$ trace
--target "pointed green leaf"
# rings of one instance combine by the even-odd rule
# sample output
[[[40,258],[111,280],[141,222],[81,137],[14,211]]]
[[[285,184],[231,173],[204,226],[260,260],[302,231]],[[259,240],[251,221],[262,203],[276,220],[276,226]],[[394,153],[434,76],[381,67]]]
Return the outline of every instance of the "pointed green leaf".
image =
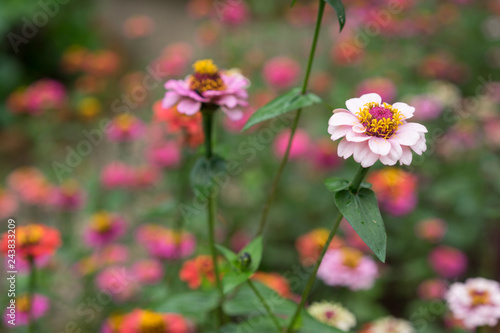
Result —
[[[345,24],[346,18],[345,9],[343,4],[341,0],[325,0],[326,2],[332,6],[335,10],[337,14],[338,19],[340,28],[339,33],[343,30]]]
[[[247,281],[253,273],[251,272],[242,272],[230,271],[224,275],[222,281],[224,295],[230,292],[235,288]]]
[[[325,180],[325,184],[328,190],[332,192],[336,192],[349,188],[350,184],[350,182],[346,179],[339,178],[335,177],[331,178],[329,178]]]
[[[197,314],[201,312],[209,312],[218,306],[219,296],[216,290],[212,290],[210,291],[192,291],[171,296],[164,302],[155,309],[155,311],[162,312],[175,312],[187,315],[192,314]]]
[[[283,114],[321,102],[321,98],[312,93],[300,94],[300,88],[294,88],[293,90],[275,99],[256,111],[249,119],[242,130],[246,131],[254,125],[259,123],[276,117]]]
[[[221,245],[217,244],[215,244],[216,247],[221,253],[228,261],[233,267],[238,258],[237,254],[236,254],[229,249]]]
[[[386,246],[387,238],[384,224],[378,206],[377,200],[374,191],[362,187],[356,195],[347,190],[341,190],[335,194],[335,202],[339,210],[361,238],[370,248],[381,261],[385,263],[386,253]]]
[[[255,272],[256,272],[260,264],[262,258],[263,248],[263,240],[262,236],[259,236],[248,244],[245,248],[240,251],[239,255],[241,255],[246,252],[246,253],[250,254],[251,258],[251,262],[250,265],[246,271],[254,273]]]

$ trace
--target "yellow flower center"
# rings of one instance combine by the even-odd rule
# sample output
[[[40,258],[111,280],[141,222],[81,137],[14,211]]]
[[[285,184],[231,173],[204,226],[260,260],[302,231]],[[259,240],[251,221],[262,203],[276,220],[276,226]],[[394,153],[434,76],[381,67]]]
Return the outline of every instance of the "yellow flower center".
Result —
[[[350,268],[354,269],[354,268],[358,267],[359,264],[362,258],[362,252],[356,249],[348,248],[344,248],[342,249],[343,259],[343,265]]]
[[[381,137],[387,139],[393,136],[397,130],[399,125],[403,124],[404,117],[402,113],[391,105],[386,103],[380,104],[373,102],[371,102],[364,105],[356,114],[359,120],[366,130],[367,135]]]
[[[118,333],[122,322],[123,322],[123,316],[121,315],[113,315],[108,319],[108,323],[112,333]]]
[[[93,220],[91,225],[92,229],[99,232],[100,233],[104,233],[110,230],[111,228],[111,217],[108,213],[102,212],[94,215]]]
[[[23,229],[19,230],[18,237],[19,244],[22,246],[26,246],[38,244],[43,235],[43,228],[37,225],[31,225],[27,226]]]
[[[472,290],[469,291],[469,296],[471,297],[472,303],[472,307],[491,304],[490,303],[490,297],[488,292],[486,291]]]
[[[226,88],[220,76],[218,67],[214,64],[212,60],[208,59],[206,60],[200,60],[196,62],[193,66],[195,73],[190,76],[190,89],[199,93],[201,93],[210,90],[222,90]]]
[[[127,113],[123,113],[116,118],[115,122],[118,127],[123,130],[128,130],[133,125],[135,118],[131,115]]]
[[[31,303],[29,298],[28,295],[24,295],[24,296],[19,297],[16,302],[17,302],[17,309],[21,312],[28,312],[31,308]]]
[[[140,327],[139,331],[142,333],[166,333],[167,329],[164,318],[161,314],[149,311],[143,311],[141,315],[140,322]]]

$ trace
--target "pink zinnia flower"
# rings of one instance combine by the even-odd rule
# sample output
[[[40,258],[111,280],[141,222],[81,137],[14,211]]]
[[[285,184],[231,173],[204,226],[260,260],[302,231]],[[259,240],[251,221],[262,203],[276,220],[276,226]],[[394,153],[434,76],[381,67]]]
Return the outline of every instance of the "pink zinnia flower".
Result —
[[[131,185],[134,189],[138,189],[147,188],[157,184],[161,176],[157,168],[150,165],[142,165],[132,169],[132,174],[133,176]]]
[[[455,278],[461,275],[465,272],[467,268],[468,262],[466,255],[458,249],[447,246],[439,246],[434,249],[429,256],[429,260],[432,267],[437,273],[443,277],[448,278]]]
[[[153,259],[142,260],[137,262],[133,265],[132,270],[136,275],[137,280],[142,284],[155,284],[161,281],[164,275],[163,267],[160,261]]]
[[[498,322],[500,318],[500,286],[498,282],[481,278],[472,278],[463,283],[453,283],[445,296],[448,303],[449,307],[455,318],[461,320],[466,328],[472,329],[483,326],[495,326]]]
[[[103,246],[111,243],[116,240],[124,234],[126,229],[126,223],[120,216],[106,212],[100,212],[93,215],[84,235],[84,239],[87,245],[92,246]]]
[[[248,6],[242,1],[232,3],[232,2],[225,3],[221,3],[221,5],[215,5],[216,10],[216,14],[220,15],[221,21],[225,24],[233,26],[237,26],[243,24],[248,21],[249,17],[249,13]]]
[[[133,181],[133,171],[131,167],[124,163],[120,161],[115,161],[108,164],[102,169],[100,177],[102,185],[107,189],[111,189],[123,187],[128,187],[132,185]]]
[[[438,99],[430,95],[422,95],[413,97],[410,102],[415,108],[420,111],[416,114],[415,113],[415,118],[419,120],[429,120],[437,118],[442,112],[444,108],[443,103]]]
[[[294,159],[302,157],[308,153],[310,146],[310,138],[308,134],[304,131],[300,129],[297,129],[293,138],[291,148],[290,147],[289,159]],[[277,156],[281,158],[283,157],[287,148],[288,142],[290,138],[290,131],[291,130],[287,129],[278,134],[274,142],[274,151]]]
[[[441,299],[444,297],[447,287],[446,282],[440,279],[431,279],[423,282],[419,285],[418,290],[418,294],[421,299],[426,300],[432,300]]]
[[[103,292],[111,296],[113,300],[119,303],[125,302],[135,295],[139,289],[135,275],[131,270],[123,266],[109,266],[97,275],[95,282],[98,289]]]
[[[333,286],[345,286],[353,290],[370,289],[378,276],[378,268],[373,259],[368,256],[364,256],[362,252],[356,249],[348,248],[336,249],[327,251],[321,264],[318,270],[318,276],[326,285]]]
[[[386,78],[382,77],[377,77],[373,78],[370,78],[363,81],[359,84],[356,91],[356,95],[364,95],[373,92],[379,94],[384,101],[393,101],[396,96],[396,91],[397,93],[396,87],[392,81]]]
[[[59,187],[54,187],[52,191],[50,200],[52,205],[57,208],[64,211],[72,211],[76,210],[80,208],[84,205],[85,201],[85,194],[78,184],[78,182],[73,179],[65,180]]]
[[[182,315],[174,313],[158,313],[146,310],[137,309],[126,315],[125,315],[116,332],[121,333],[141,333],[145,332],[172,333],[195,333],[195,327],[193,323],[183,317]]]
[[[66,91],[64,87],[60,82],[50,79],[42,79],[30,85],[26,90],[24,94],[27,105],[27,112],[34,115],[38,115],[49,109],[60,109],[66,104]]]
[[[137,241],[146,248],[150,255],[162,259],[170,260],[184,258],[189,256],[194,252],[196,245],[196,241],[193,235],[186,231],[177,231],[156,225],[149,224],[140,227],[137,232]]]
[[[18,207],[18,202],[15,196],[9,191],[5,189],[0,188],[0,219],[4,219],[6,218],[13,217],[13,214],[17,211]]]
[[[446,222],[441,219],[437,218],[431,218],[420,221],[415,228],[415,232],[418,237],[426,240],[432,242],[437,242],[441,240],[445,236],[447,228]]]
[[[346,103],[347,109],[336,109],[329,121],[328,131],[333,141],[343,137],[338,146],[338,155],[346,159],[352,155],[356,162],[360,163],[362,167],[370,167],[378,160],[387,165],[393,165],[397,163],[409,165],[412,159],[412,150],[421,155],[426,150],[425,137],[427,130],[423,125],[416,123],[407,123],[406,120],[412,117],[415,109],[407,104],[398,102],[391,105],[383,102],[377,93],[363,95],[359,98],[349,99]]]
[[[263,76],[265,80],[269,85],[278,89],[285,89],[290,87],[294,85],[299,77],[300,73],[300,65],[294,60],[287,57],[280,56],[268,60],[264,66],[263,71]]]
[[[235,72],[224,71],[219,71],[218,67],[210,60],[201,60],[196,62],[193,66],[195,73],[182,80],[170,80],[166,82],[165,87],[167,91],[163,100],[162,107],[167,108],[177,105],[177,110],[181,113],[188,115],[192,115],[198,112],[205,106],[219,106],[227,116],[233,120],[239,120],[243,115],[241,108],[248,106],[247,100],[248,94],[246,89],[249,85],[249,81],[242,75]]]
[[[176,167],[180,162],[182,156],[180,147],[178,143],[171,141],[169,141],[153,147],[149,149],[148,158],[149,162],[154,165],[161,168]]]
[[[9,308],[5,311],[4,318],[4,322],[6,326],[12,326],[7,322],[15,318],[16,326],[24,326],[28,325],[30,316],[34,320],[44,316],[48,311],[50,306],[49,299],[42,295],[38,294],[34,294],[31,300],[28,295],[24,295],[15,299],[15,305],[16,307],[14,312],[11,312]]]
[[[127,142],[132,141],[137,139],[144,133],[145,127],[143,123],[139,119],[132,115],[128,113],[123,113],[113,119],[107,130],[107,135],[109,140],[115,142]]]

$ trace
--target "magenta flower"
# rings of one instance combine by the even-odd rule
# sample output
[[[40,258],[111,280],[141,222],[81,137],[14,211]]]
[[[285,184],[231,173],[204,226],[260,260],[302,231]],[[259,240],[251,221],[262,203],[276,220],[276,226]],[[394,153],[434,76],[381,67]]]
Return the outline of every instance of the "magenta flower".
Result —
[[[138,243],[142,244],[153,257],[170,260],[184,258],[189,256],[194,252],[196,245],[196,241],[193,235],[186,231],[177,231],[155,225],[150,224],[139,227],[136,238]]]
[[[27,112],[33,115],[38,115],[47,110],[54,109],[59,109],[65,106],[67,97],[65,87],[60,82],[50,79],[42,79],[31,84],[26,90],[24,94],[25,101],[26,99]]]
[[[108,128],[106,133],[109,140],[115,142],[128,142],[133,141],[137,139],[144,133],[145,129],[145,125],[139,119],[132,115],[128,113],[123,113],[112,120]]]
[[[304,131],[298,128],[293,138],[292,143],[290,150],[289,157],[291,159],[296,159],[305,156],[309,151],[311,144],[309,135]],[[274,149],[275,155],[279,157],[283,157],[287,148],[291,130],[287,129],[278,134],[274,142]]]
[[[338,146],[338,155],[346,159],[352,155],[356,162],[360,163],[362,167],[370,167],[378,160],[387,165],[393,165],[397,163],[408,165],[412,162],[412,150],[420,155],[427,149],[425,141],[425,134],[427,130],[423,125],[416,123],[407,123],[406,120],[412,117],[416,109],[404,103],[395,103],[391,105],[383,102],[378,94],[373,93],[363,95],[359,98],[349,99],[346,103],[347,109],[335,109],[333,115],[329,121],[328,131],[333,141],[343,137]]]
[[[162,103],[163,108],[170,108],[177,104],[177,110],[181,113],[188,115],[192,115],[198,112],[204,107],[209,107],[218,106],[231,120],[239,120],[243,115],[241,108],[248,106],[247,98],[248,94],[246,89],[249,85],[249,80],[239,73],[226,71],[226,72],[219,71],[218,67],[210,60],[201,60],[196,62],[193,66],[195,73],[182,80],[170,80],[166,82],[165,87],[167,91]]]
[[[500,286],[498,282],[481,278],[472,278],[463,283],[456,283],[452,284],[445,297],[451,311],[456,319],[460,319],[466,328],[473,329],[483,326],[496,326],[500,318]]]
[[[300,74],[300,65],[294,60],[290,58],[281,56],[268,60],[264,66],[263,71],[263,76],[267,84],[278,89],[285,89],[290,87],[294,85],[298,79]]]
[[[393,82],[389,79],[382,77],[373,77],[375,78],[370,78],[363,81],[359,84],[357,88],[356,95],[360,95],[359,96],[373,92],[379,94],[383,100],[388,101],[393,101],[396,96],[397,91],[396,87]]]
[[[100,175],[100,179],[102,184],[106,189],[123,188],[129,187],[133,185],[134,170],[126,164],[120,161],[115,161],[106,165],[102,170]]]
[[[100,212],[93,215],[89,225],[84,234],[84,240],[88,246],[96,246],[101,247],[111,243],[116,240],[124,234],[126,229],[126,223],[120,216],[106,212]]]
[[[73,179],[65,180],[62,185],[58,187],[55,187],[52,189],[50,201],[53,206],[61,210],[66,211],[72,211],[77,210],[83,206],[85,202],[85,195],[84,191],[80,188],[79,184]]]
[[[97,288],[101,291],[111,296],[114,301],[118,303],[122,303],[130,299],[138,292],[139,288],[135,275],[131,270],[123,266],[111,266],[106,268],[98,274],[95,281]]]
[[[137,262],[133,265],[132,270],[136,275],[137,280],[142,284],[155,284],[160,282],[164,275],[163,267],[160,261],[153,259],[142,260]]]
[[[157,167],[163,168],[174,167],[178,166],[181,160],[181,150],[178,143],[170,141],[150,148],[148,155],[148,159],[150,163]]]
[[[440,276],[447,278],[455,278],[463,274],[466,270],[468,265],[468,261],[466,255],[459,250],[448,246],[439,246],[434,249],[429,256],[429,260],[432,267]]]
[[[15,326],[24,326],[28,325],[30,316],[34,320],[44,316],[48,311],[50,306],[49,299],[42,295],[38,294],[34,294],[33,299],[29,299],[28,295],[24,295],[15,299],[15,312],[11,312],[11,311],[7,306],[4,316],[4,322],[6,326],[12,326],[7,322],[15,318]]]
[[[332,249],[327,251],[321,264],[318,270],[318,276],[326,285],[333,286],[345,286],[353,290],[370,289],[378,276],[378,268],[373,259],[368,256],[364,256],[362,252],[356,249],[350,248],[343,248],[341,249]]]

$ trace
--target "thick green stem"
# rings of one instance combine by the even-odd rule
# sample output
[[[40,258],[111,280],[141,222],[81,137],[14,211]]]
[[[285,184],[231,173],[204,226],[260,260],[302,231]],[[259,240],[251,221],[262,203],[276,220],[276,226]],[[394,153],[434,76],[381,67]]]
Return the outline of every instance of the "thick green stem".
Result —
[[[478,327],[477,329],[477,333],[488,333],[488,331],[489,331],[487,326],[481,326],[483,327]]]
[[[217,257],[217,251],[215,247],[215,226],[216,204],[216,198],[215,193],[211,188],[207,196],[207,209],[209,233],[208,232],[209,240],[209,245],[214,268],[215,282],[220,295],[219,305],[217,311],[216,310],[218,319],[217,324],[217,330],[218,330],[223,320],[222,304],[224,300],[224,296],[220,278],[220,274]],[[213,110],[202,110],[203,120],[203,125],[205,137],[205,146],[206,148],[205,155],[209,163],[213,155],[212,152],[212,139],[213,117]]]
[[[272,184],[268,199],[264,207],[257,233],[257,237],[263,233],[270,208],[273,202],[276,190],[281,178],[284,168],[287,163],[294,136],[301,116],[302,108],[297,110],[297,111],[291,127],[290,138],[289,138],[286,150]],[[313,62],[318,40],[326,2],[323,0],[319,0],[319,7],[315,30],[310,52],[305,76],[302,87],[301,92],[303,95],[307,90],[308,84]]]
[[[35,321],[33,317],[33,308],[34,298],[36,287],[36,267],[34,262],[34,258],[30,256],[28,260],[29,261],[30,271],[28,290],[28,298],[30,306],[30,309],[28,313],[28,333],[32,333],[36,332],[35,323]]]
[[[324,256],[328,249],[332,239],[336,233],[341,222],[343,217],[343,215],[339,213],[337,218],[333,225],[327,240],[323,248],[311,274],[304,290],[301,297],[301,300],[295,311],[289,324],[286,331],[287,333],[291,333],[301,311],[305,304],[316,279],[316,275]],[[357,193],[360,185],[367,173],[369,168],[364,168],[360,166],[358,170],[351,183],[350,192]]]
[[[247,280],[247,282],[255,294],[259,299],[277,329],[278,332],[282,332],[282,328],[279,322],[266,301],[262,295],[255,286],[251,280]]]

